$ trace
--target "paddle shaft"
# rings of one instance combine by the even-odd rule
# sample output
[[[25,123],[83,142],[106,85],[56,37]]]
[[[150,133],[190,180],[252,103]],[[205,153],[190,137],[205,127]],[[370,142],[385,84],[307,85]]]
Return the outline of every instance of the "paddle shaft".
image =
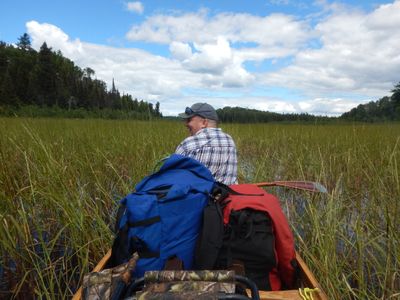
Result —
[[[320,184],[315,182],[305,181],[276,181],[272,182],[266,182],[256,183],[254,184],[260,187],[267,186],[279,186],[298,189],[314,192],[318,192],[327,193],[327,191],[325,187]]]

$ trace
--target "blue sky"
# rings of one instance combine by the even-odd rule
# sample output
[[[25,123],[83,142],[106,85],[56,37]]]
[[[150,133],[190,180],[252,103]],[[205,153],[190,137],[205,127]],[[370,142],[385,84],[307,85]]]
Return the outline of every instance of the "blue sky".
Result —
[[[304,112],[323,115],[338,115],[358,105],[390,94],[392,88],[400,79],[400,1],[297,1],[289,0],[223,1],[152,1],[92,0],[78,1],[40,0],[36,1],[4,0],[0,2],[0,40],[10,43],[16,43],[19,36],[26,32],[31,36],[33,48],[38,49],[44,41],[55,50],[59,50],[82,68],[90,67],[94,70],[97,78],[105,81],[109,87],[113,78],[119,90],[150,102],[160,102],[162,112],[166,115],[175,115],[194,102],[206,101],[218,108],[225,106],[239,106],[286,113]]]

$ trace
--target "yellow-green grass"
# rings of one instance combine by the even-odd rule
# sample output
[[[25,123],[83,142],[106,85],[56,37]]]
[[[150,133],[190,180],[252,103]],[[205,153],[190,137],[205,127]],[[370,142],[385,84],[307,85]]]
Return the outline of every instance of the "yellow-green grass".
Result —
[[[33,295],[39,298],[69,298],[83,277],[105,253],[110,246],[113,238],[112,229],[118,200],[133,189],[137,182],[152,171],[158,161],[174,151],[175,147],[188,134],[180,122],[168,121],[141,122],[127,121],[1,118],[0,123],[0,275],[0,299],[8,289],[21,298]],[[298,248],[329,296],[334,299],[387,299],[400,297],[400,180],[399,176],[400,142],[400,124],[362,125],[342,124],[334,125],[222,124],[223,129],[234,137],[239,153],[239,176],[241,182],[252,182],[282,180],[312,180],[323,184],[329,189],[329,194],[314,194],[280,188],[268,188],[270,192],[278,195],[294,231]]]

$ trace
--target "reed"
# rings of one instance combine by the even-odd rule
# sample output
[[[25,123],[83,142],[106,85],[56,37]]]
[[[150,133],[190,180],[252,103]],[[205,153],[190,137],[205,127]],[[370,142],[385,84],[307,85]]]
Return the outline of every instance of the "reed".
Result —
[[[131,191],[136,183],[151,172],[158,161],[174,151],[175,147],[187,135],[180,122],[164,121],[145,122],[127,121],[1,118],[0,126],[0,298],[12,295],[17,298],[69,299],[85,273],[89,271],[110,247],[113,237],[112,228],[119,199]],[[400,145],[400,124],[363,125],[343,124],[332,125],[222,124],[223,129],[234,137],[239,151],[239,176],[241,182],[255,182],[279,180],[310,180],[320,182],[328,188],[329,194],[314,194],[281,188],[267,188],[270,192],[279,196],[295,233],[298,248],[332,299],[394,299],[400,296],[400,204],[400,182],[399,173]]]

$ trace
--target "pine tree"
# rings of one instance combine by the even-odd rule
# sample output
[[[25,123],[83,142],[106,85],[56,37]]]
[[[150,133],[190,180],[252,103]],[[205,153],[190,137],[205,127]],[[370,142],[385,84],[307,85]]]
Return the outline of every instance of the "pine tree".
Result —
[[[155,113],[157,117],[162,117],[162,115],[160,111],[160,104],[161,103],[157,102],[155,108]]]
[[[0,84],[0,104],[10,105],[14,106],[18,106],[19,104],[19,100],[16,94],[13,82],[9,74],[9,72],[6,72],[1,83]]]
[[[56,94],[56,82],[55,84],[56,76],[56,72],[52,60],[52,53],[51,49],[47,45],[45,41],[40,49],[38,58],[38,62],[34,71],[34,78],[37,89],[38,94],[37,96],[38,104],[51,106],[51,105],[55,104]]]
[[[26,50],[32,50],[31,45],[30,36],[26,33],[24,33],[18,40],[18,41],[17,45],[19,49]]]
[[[394,120],[400,120],[400,81],[391,92],[393,93],[391,97],[392,104],[394,109]]]

